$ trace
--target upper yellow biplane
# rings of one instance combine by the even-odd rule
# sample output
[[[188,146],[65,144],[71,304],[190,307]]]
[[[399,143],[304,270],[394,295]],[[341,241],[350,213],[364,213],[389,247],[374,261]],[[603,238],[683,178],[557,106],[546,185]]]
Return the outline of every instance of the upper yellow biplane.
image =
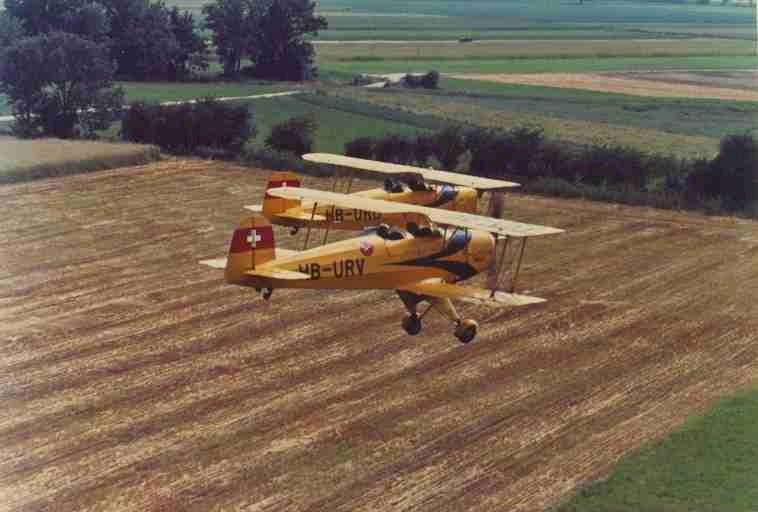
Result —
[[[461,212],[476,213],[480,196],[486,191],[496,195],[510,188],[519,187],[517,183],[411,166],[388,163],[330,154],[313,153],[303,155],[303,159],[313,162],[332,165],[338,168],[332,187],[333,192],[342,188],[349,193],[356,171],[387,177],[383,188],[377,188],[350,194],[358,198],[378,199],[398,203],[419,205]],[[323,205],[317,208],[313,202],[303,202],[299,199],[275,197],[268,193],[270,189],[279,187],[296,188],[301,186],[301,179],[292,172],[274,172],[270,177],[263,204],[245,207],[257,213],[263,213],[272,223],[291,227],[293,235],[300,228],[326,229],[324,243],[328,236],[328,229],[351,230],[360,230],[381,224],[398,225],[399,219],[394,213],[380,212],[358,206],[354,208],[345,208],[334,205]],[[342,184],[339,180],[344,173],[348,173]],[[309,242],[306,236],[305,249]]]
[[[366,211],[391,217],[397,220],[394,228],[383,225],[372,233],[299,252],[276,250],[272,226],[267,218],[259,214],[244,218],[233,234],[228,257],[200,262],[211,267],[225,269],[225,280],[231,284],[254,287],[268,300],[276,288],[356,289],[395,289],[408,312],[401,325],[409,335],[420,333],[422,318],[433,308],[455,323],[455,336],[465,344],[474,339],[478,326],[474,320],[460,318],[450,299],[507,307],[541,303],[543,299],[514,293],[527,238],[560,233],[560,229],[490,218],[472,214],[301,188],[280,187],[267,190],[268,195],[287,201],[311,200],[315,210],[320,205]],[[485,270],[491,273],[487,289],[457,284]],[[510,284],[505,292],[499,290],[502,278],[509,274]],[[417,308],[420,302],[429,302],[429,307],[419,315]],[[507,266],[509,247],[512,256]]]

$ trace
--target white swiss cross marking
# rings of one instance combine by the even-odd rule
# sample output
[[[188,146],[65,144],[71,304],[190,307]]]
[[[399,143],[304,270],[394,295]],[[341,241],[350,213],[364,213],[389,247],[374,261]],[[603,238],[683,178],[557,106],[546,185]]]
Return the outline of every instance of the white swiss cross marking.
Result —
[[[257,234],[256,230],[251,230],[246,240],[253,248],[255,248],[258,242],[262,240],[261,236]]]

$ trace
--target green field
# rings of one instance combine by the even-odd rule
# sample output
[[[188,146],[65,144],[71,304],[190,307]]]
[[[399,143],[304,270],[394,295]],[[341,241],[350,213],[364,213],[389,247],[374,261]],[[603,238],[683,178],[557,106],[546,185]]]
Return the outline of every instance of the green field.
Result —
[[[555,512],[624,512],[653,511],[679,512],[702,511],[758,511],[758,392],[753,391],[724,401],[703,417],[690,420],[681,429],[665,439],[644,448],[639,452],[623,460],[606,480],[582,489],[576,496],[556,508]]]
[[[410,135],[429,130],[441,125],[421,116],[391,114],[385,109],[310,95],[297,96],[257,100],[248,104],[253,112],[258,132],[255,142],[257,146],[262,146],[272,126],[295,116],[312,115],[317,119],[318,127],[315,136],[315,151],[343,153],[344,144],[360,136],[381,136],[389,133]]]
[[[690,39],[642,39],[568,40],[558,43],[554,40],[530,39],[515,39],[506,41],[471,43],[445,43],[417,42],[411,45],[391,43],[351,43],[333,44],[325,43],[317,45],[320,62],[383,61],[455,61],[548,58],[566,59],[581,58],[654,57],[706,56],[749,56],[754,58],[754,42],[739,39],[694,38]]]
[[[748,56],[704,56],[693,57],[626,57],[604,58],[525,58],[466,60],[453,61],[449,60],[373,60],[342,62],[326,62],[319,59],[318,64],[321,69],[345,73],[377,73],[422,72],[434,69],[443,73],[524,73],[569,72],[644,71],[681,70],[756,69],[756,57]]]
[[[125,90],[127,102],[140,101],[156,102],[171,101],[180,101],[206,97],[230,97],[254,95],[292,90],[299,88],[297,84],[285,83],[280,84],[263,82],[240,83],[232,82],[201,82],[179,83],[147,82],[143,83],[135,82],[118,82]]]
[[[686,2],[650,2],[638,0],[619,0],[589,1],[582,5],[575,1],[541,0],[501,0],[497,2],[481,0],[464,1],[338,0],[325,0],[318,3],[318,11],[327,17],[329,28],[319,34],[319,38],[326,40],[443,40],[471,37],[478,39],[516,39],[539,38],[572,39],[642,37],[661,37],[660,34],[703,35],[751,38],[754,33],[754,23],[750,9],[731,5],[701,5],[693,0]],[[198,19],[202,18],[201,7],[209,0],[169,0],[167,5],[177,5],[194,13]]]
[[[493,25],[507,21],[507,26],[535,23],[545,24],[594,23],[610,24],[619,23],[647,23],[653,20],[659,23],[699,23],[705,20],[711,23],[732,24],[747,23],[750,9],[729,5],[701,5],[696,2],[651,2],[635,0],[608,0],[601,2],[588,2],[580,6],[578,2],[550,0],[501,0],[496,2],[477,0],[472,1],[440,0],[431,1],[425,0],[324,0],[319,3],[319,10],[332,15],[329,19],[346,18],[348,22],[356,15],[376,14],[386,15],[411,14],[454,18],[477,19],[479,23]]]
[[[706,134],[698,119],[679,118],[680,114],[691,107],[684,101],[678,110],[675,100],[667,101],[668,109],[655,110],[655,100],[645,103],[646,98],[546,88],[513,86],[513,96],[506,93],[474,96],[462,91],[449,91],[430,93],[384,90],[343,90],[336,93],[360,101],[369,102],[383,107],[400,109],[445,120],[493,128],[508,129],[523,125],[542,127],[549,138],[571,144],[584,145],[597,143],[627,145],[643,151],[677,155],[683,157],[712,157],[717,152],[720,136],[737,130],[731,125],[713,126]],[[729,111],[714,103],[709,113],[708,102],[701,105],[704,113],[729,121]],[[747,125],[755,116],[755,106],[748,104],[751,109],[743,113],[741,118]],[[628,98],[630,103],[624,103],[623,98]],[[650,112],[658,116],[650,118]]]
[[[758,136],[758,103],[711,99],[669,98],[646,97],[572,89],[504,84],[489,82],[442,78],[440,95],[448,97],[454,101],[469,101],[481,108],[526,113],[530,112],[565,120],[579,120],[658,130],[677,134],[714,137],[718,138],[727,133],[740,133],[751,131]]]

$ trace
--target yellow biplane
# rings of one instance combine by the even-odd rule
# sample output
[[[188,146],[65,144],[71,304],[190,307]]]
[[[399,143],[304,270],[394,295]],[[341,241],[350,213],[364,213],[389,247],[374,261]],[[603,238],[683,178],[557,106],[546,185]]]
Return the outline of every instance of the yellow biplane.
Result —
[[[332,191],[344,189],[344,193],[350,193],[356,171],[387,177],[383,188],[377,188],[349,194],[357,198],[377,199],[398,203],[420,205],[461,212],[476,213],[480,196],[485,192],[490,192],[490,209],[493,216],[500,217],[502,208],[502,192],[510,188],[519,187],[517,183],[442,171],[323,153],[310,153],[302,156],[307,161],[336,166],[339,170],[335,174]],[[328,239],[329,229],[348,230],[360,230],[381,224],[398,225],[402,218],[393,213],[379,212],[360,207],[348,208],[332,205],[317,206],[297,199],[275,197],[267,192],[274,187],[297,188],[301,186],[301,179],[292,172],[274,172],[270,177],[262,205],[252,205],[245,208],[267,217],[272,223],[292,228],[291,233],[295,234],[300,228],[308,228],[303,249],[307,248],[311,229],[326,229],[323,244]]]
[[[419,334],[422,326],[421,319],[433,308],[455,324],[454,335],[465,344],[474,339],[478,326],[474,320],[460,318],[450,299],[490,305],[512,307],[544,302],[544,299],[514,293],[527,238],[559,233],[560,229],[490,218],[472,214],[300,188],[281,187],[267,190],[269,195],[285,200],[310,200],[315,210],[320,204],[349,209],[360,209],[385,216],[391,215],[403,229],[385,226],[368,234],[299,252],[276,250],[272,226],[267,218],[259,214],[244,218],[233,234],[228,257],[200,262],[211,267],[224,269],[227,283],[256,288],[267,301],[276,288],[347,289],[395,289],[408,312],[401,325],[409,335]],[[490,271],[488,289],[457,284],[483,271]],[[506,292],[498,291],[506,274],[511,280]],[[428,308],[419,314],[417,307],[422,302],[428,302]],[[509,246],[513,254],[508,265]]]

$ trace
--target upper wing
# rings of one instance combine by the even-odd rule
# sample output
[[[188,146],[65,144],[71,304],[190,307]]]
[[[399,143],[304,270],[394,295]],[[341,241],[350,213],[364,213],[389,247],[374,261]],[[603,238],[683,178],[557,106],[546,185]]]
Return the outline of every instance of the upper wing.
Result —
[[[337,206],[341,208],[352,208],[381,213],[416,213],[428,218],[435,223],[450,226],[480,230],[504,236],[523,237],[537,236],[561,233],[563,230],[555,228],[481,216],[467,213],[439,209],[406,203],[398,203],[331,192],[320,191],[304,188],[276,188],[267,190],[269,194],[278,197],[293,199],[306,199]]]
[[[446,283],[435,279],[429,279],[401,287],[398,289],[418,294],[449,299],[456,299],[481,305],[504,306],[520,306],[545,302],[545,299],[524,295],[501,292],[497,292],[493,295],[491,290],[479,288]]]
[[[392,174],[398,176],[425,180],[431,182],[463,186],[481,190],[499,190],[521,186],[518,183],[479,177],[456,173],[418,167],[389,163],[325,153],[310,153],[302,156],[303,159],[313,162],[384,174]]]

